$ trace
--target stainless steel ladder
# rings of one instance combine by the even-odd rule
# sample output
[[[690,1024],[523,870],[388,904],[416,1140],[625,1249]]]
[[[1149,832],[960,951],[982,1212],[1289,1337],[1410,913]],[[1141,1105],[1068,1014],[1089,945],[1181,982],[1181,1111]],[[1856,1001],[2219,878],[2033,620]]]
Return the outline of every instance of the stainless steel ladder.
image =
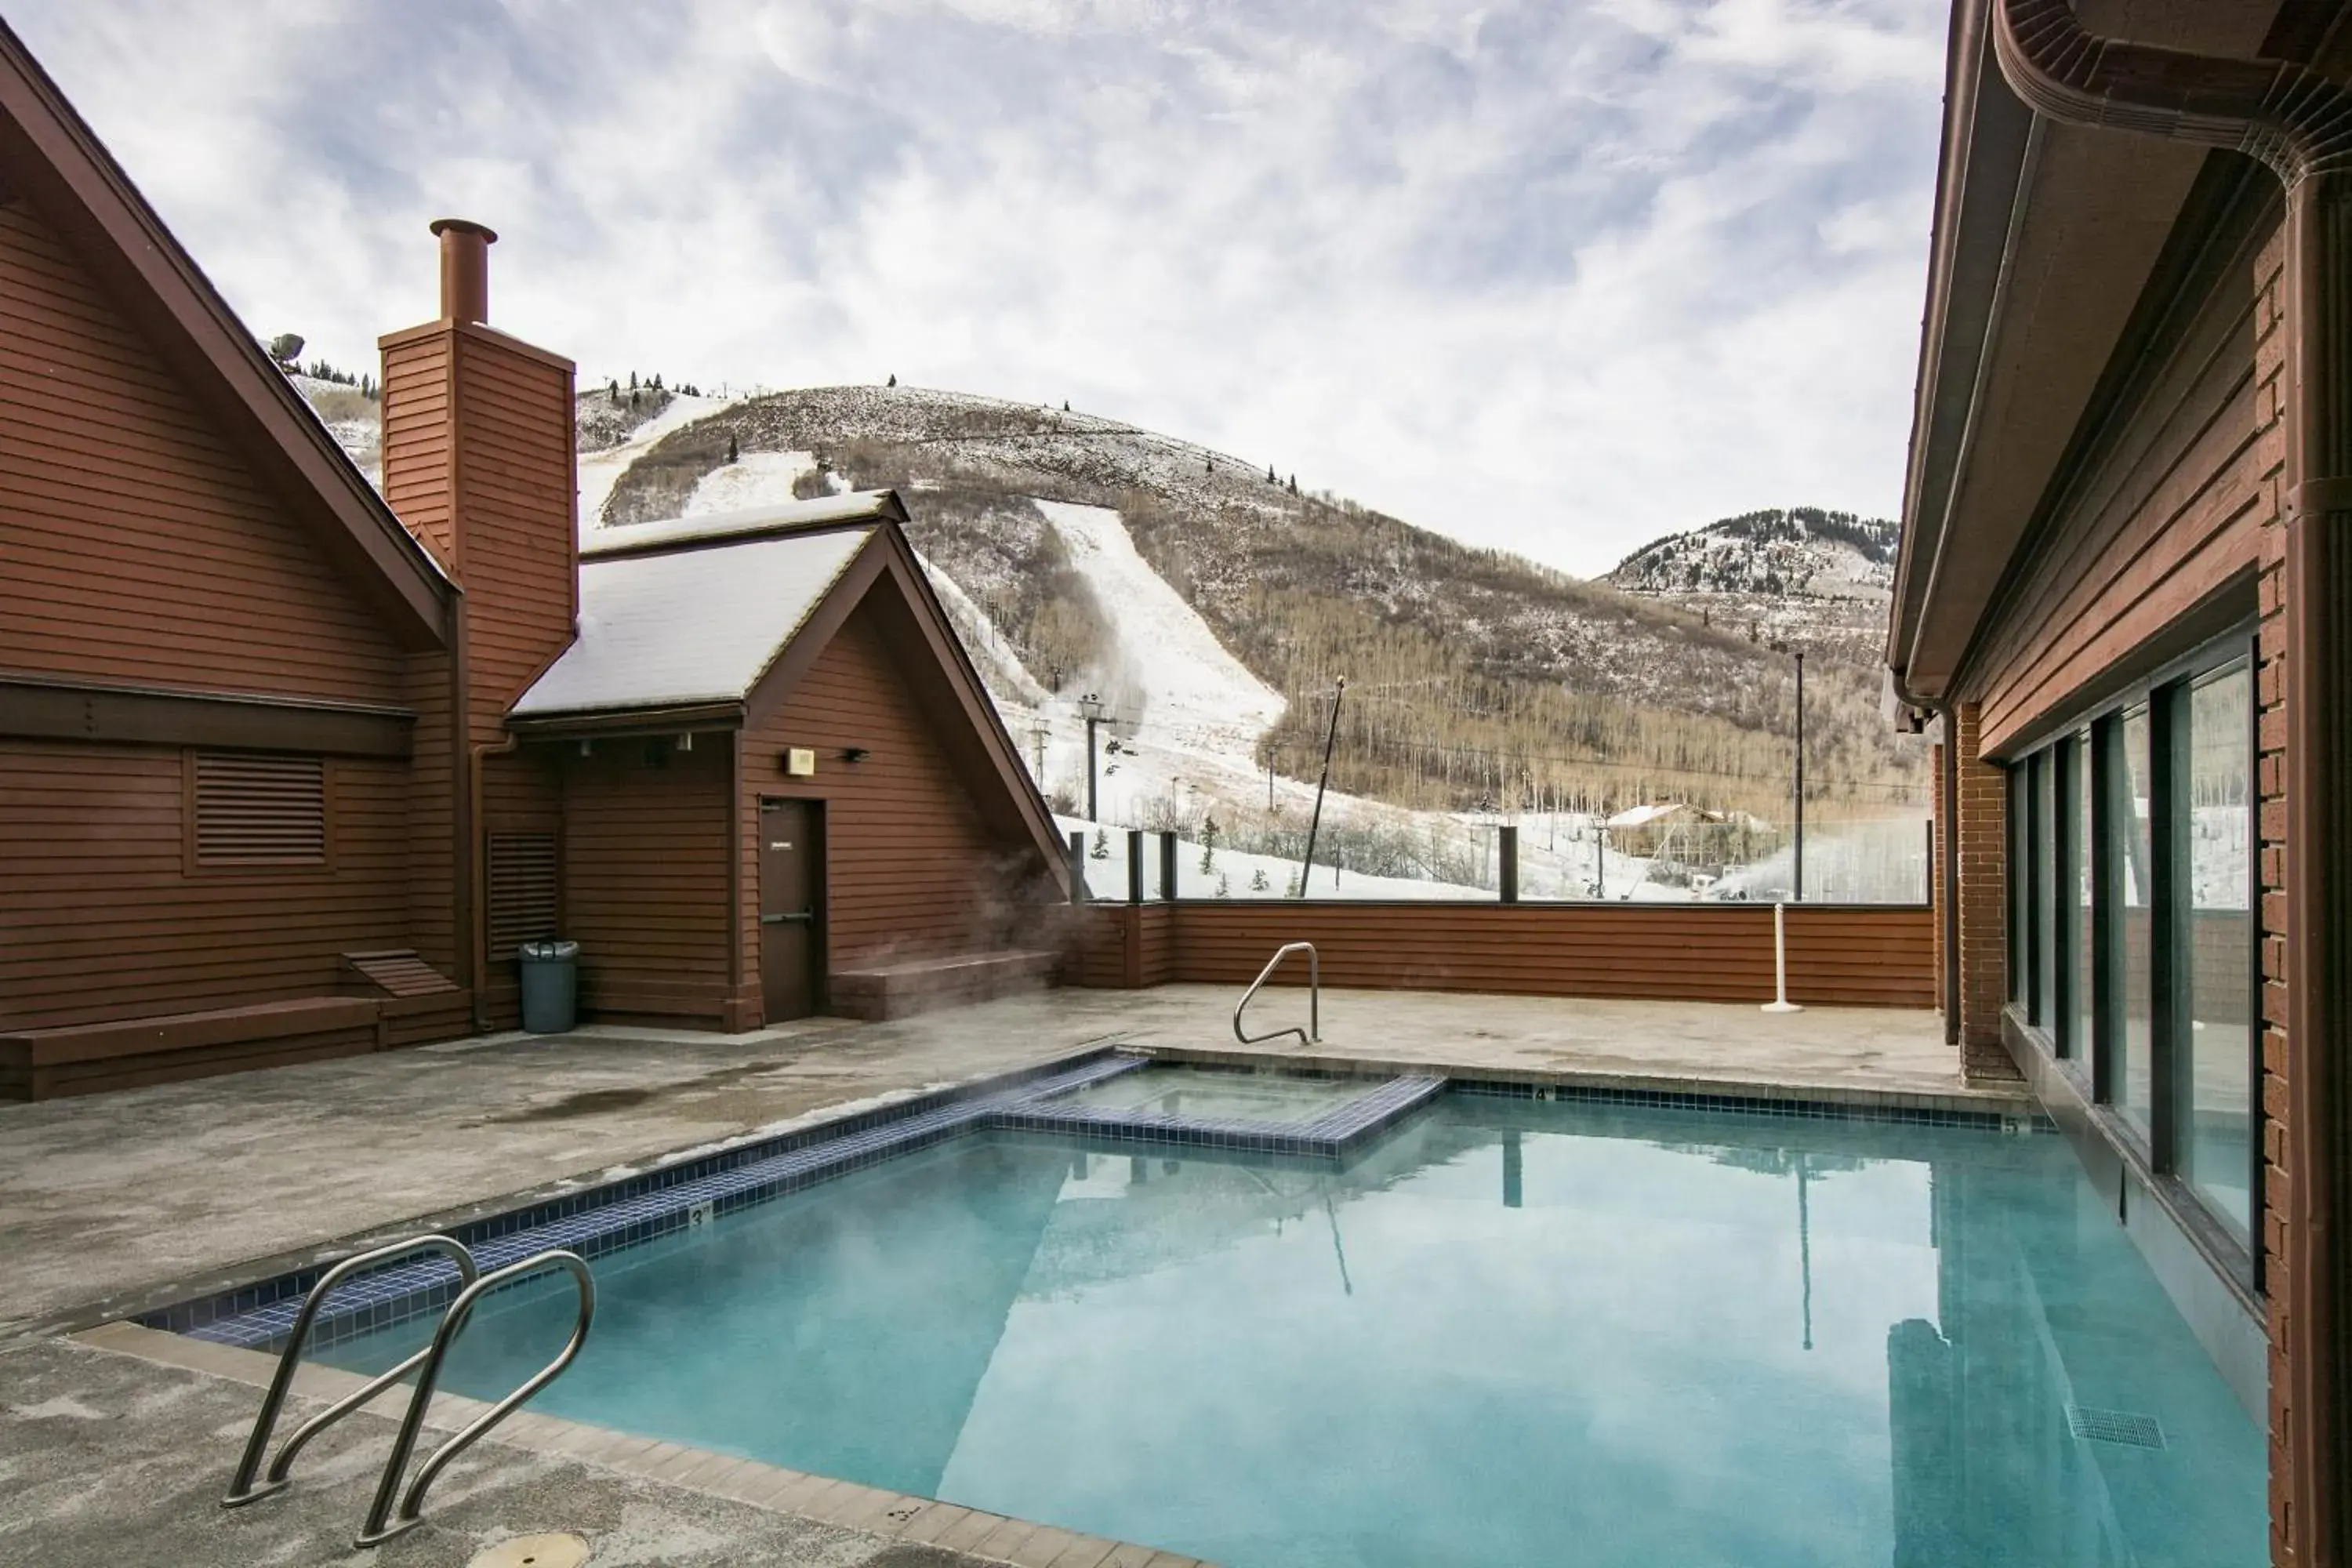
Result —
[[[468,1249],[450,1237],[431,1234],[414,1237],[345,1258],[322,1274],[305,1298],[222,1506],[233,1509],[273,1494],[288,1486],[291,1464],[300,1449],[327,1427],[364,1405],[422,1364],[430,1351],[420,1351],[300,1426],[280,1449],[259,1485],[254,1482],[319,1311],[334,1288],[352,1275],[422,1252],[439,1251],[451,1257],[466,1287],[476,1283],[479,1271]]]
[[[289,1485],[291,1465],[302,1447],[332,1424],[369,1403],[414,1371],[420,1375],[374,1500],[355,1546],[371,1548],[419,1523],[425,1492],[447,1464],[566,1369],[579,1354],[593,1319],[596,1292],[586,1261],[568,1251],[548,1250],[484,1275],[467,1248],[449,1236],[428,1233],[344,1258],[320,1277],[300,1308],[223,1506],[235,1508],[274,1494]],[[463,1287],[444,1310],[431,1343],[306,1422],[287,1439],[257,1485],[265,1454],[318,1314],[334,1288],[356,1273],[430,1250],[447,1255],[457,1267]],[[409,1463],[446,1352],[484,1294],[553,1268],[570,1273],[579,1291],[579,1309],[572,1336],[555,1360],[436,1449],[402,1496],[398,1485]]]
[[[1294,942],[1280,947],[1236,1004],[1233,1016],[1233,1030],[1237,1040],[1244,1045],[1253,1045],[1297,1034],[1303,1045],[1319,1045],[1319,955],[1312,942]],[[1301,952],[1307,953],[1309,967],[1310,1014],[1309,1026],[1305,1030],[1293,1026],[1254,1037],[1244,1033],[1242,1021],[1244,1009],[1288,955]]]
[[[449,1305],[424,1357],[416,1385],[363,1528],[353,1542],[356,1548],[373,1547],[396,1537],[421,1521],[422,1500],[433,1481],[452,1460],[563,1372],[578,1355],[589,1331],[596,1300],[593,1279],[586,1262],[575,1254],[561,1249],[540,1253],[474,1279]],[[412,1456],[447,1351],[485,1294],[551,1268],[569,1273],[577,1288],[579,1302],[574,1329],[562,1351],[542,1369],[437,1447],[420,1468],[404,1495],[398,1486]]]

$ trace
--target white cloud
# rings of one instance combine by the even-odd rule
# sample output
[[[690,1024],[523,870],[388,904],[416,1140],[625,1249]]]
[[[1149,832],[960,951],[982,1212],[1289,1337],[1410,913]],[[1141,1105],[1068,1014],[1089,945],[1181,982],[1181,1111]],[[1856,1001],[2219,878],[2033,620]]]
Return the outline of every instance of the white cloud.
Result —
[[[497,227],[492,314],[502,327],[578,358],[586,377],[640,369],[713,384],[900,380],[1073,404],[1223,447],[1432,527],[1589,573],[1655,534],[1758,506],[1807,502],[1887,512],[1898,500],[1925,258],[1943,20],[1927,0],[1601,0],[1451,5],[1433,0],[795,0],[637,8],[538,0],[344,7],[233,0],[19,0],[11,18],[257,331],[298,330],[340,362],[370,362],[374,334],[430,314],[435,273],[425,221],[454,211]]]

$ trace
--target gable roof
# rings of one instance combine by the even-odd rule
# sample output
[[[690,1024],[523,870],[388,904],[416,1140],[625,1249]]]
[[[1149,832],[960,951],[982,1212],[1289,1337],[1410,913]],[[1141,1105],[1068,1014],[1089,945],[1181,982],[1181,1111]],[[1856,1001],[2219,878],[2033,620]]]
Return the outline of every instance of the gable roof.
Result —
[[[994,780],[999,788],[977,792],[982,815],[1006,832],[1034,840],[1052,876],[1067,880],[1058,826],[900,527],[908,515],[894,492],[879,490],[721,514],[604,528],[582,550],[578,636],[509,711],[509,727],[518,734],[567,737],[700,724],[740,726],[782,704],[851,615],[864,607],[883,617],[886,639],[917,700],[930,711],[934,737],[965,776]]]
[[[510,712],[518,720],[567,713],[740,702],[873,536],[869,526],[744,541],[726,548],[582,559],[577,629],[573,642],[516,701]]]
[[[397,640],[411,647],[445,646],[456,587],[368,483],[5,21],[0,21],[0,201],[29,200],[198,400],[259,476],[316,538],[326,557],[385,619]]]

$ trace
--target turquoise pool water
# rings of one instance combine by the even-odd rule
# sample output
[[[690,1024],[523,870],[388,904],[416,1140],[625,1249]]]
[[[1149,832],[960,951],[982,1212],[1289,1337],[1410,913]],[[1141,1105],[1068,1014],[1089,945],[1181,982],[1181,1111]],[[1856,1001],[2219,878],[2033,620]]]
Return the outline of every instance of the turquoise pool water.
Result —
[[[2056,1137],[1449,1096],[1345,1169],[1180,1152],[1107,1154],[1010,1134],[967,1137],[600,1261],[601,1316],[583,1358],[535,1405],[556,1414],[1251,1568],[1574,1564],[1632,1568],[2231,1567],[2265,1563],[2263,1443]],[[555,1292],[501,1299],[461,1339],[444,1386],[495,1397],[561,1343],[571,1306]],[[415,1325],[337,1347],[325,1359],[364,1370],[385,1366],[424,1337]],[[2074,1436],[2075,1424],[2157,1439],[2161,1448]]]

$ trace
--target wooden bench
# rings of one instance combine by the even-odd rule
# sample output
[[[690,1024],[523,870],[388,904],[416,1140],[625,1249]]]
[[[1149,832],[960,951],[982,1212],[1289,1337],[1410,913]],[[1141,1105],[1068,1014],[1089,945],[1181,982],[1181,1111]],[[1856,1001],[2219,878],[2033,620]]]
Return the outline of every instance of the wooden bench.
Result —
[[[378,1047],[383,1005],[373,998],[332,996],[289,1000],[138,1018],[0,1033],[0,1099],[39,1100],[374,1051]]]
[[[1045,989],[1055,982],[1060,955],[1047,951],[1009,950],[983,953],[896,958],[834,970],[829,978],[829,1011],[838,1016],[876,1022]]]
[[[460,1037],[471,1028],[471,996],[427,965],[410,949],[342,954],[344,993],[131,1018],[0,1032],[0,1100],[36,1100],[353,1055]]]

